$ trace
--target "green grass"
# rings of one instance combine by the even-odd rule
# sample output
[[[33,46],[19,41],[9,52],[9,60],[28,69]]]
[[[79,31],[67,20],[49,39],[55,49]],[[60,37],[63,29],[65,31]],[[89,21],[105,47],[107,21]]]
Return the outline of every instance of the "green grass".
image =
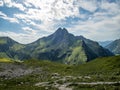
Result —
[[[65,82],[89,82],[106,81],[120,81],[120,56],[111,56],[113,57],[108,57],[98,58],[92,61],[85,64],[79,65],[74,65],[76,66],[71,65],[67,65],[55,62],[53,62],[45,60],[27,60],[22,63],[17,62],[22,65],[22,64],[27,66],[29,68],[33,68],[31,69],[38,68],[39,68],[43,71],[39,73],[33,73],[29,75],[18,77],[20,78],[15,78],[7,80],[0,78],[0,90],[22,90],[20,89],[27,90],[45,90],[45,87],[38,87],[34,86],[35,83],[42,82],[48,82],[52,83],[55,82],[53,81],[58,79],[52,79],[51,78],[52,73],[56,73],[60,74],[61,77],[68,76],[72,76],[77,77],[82,76],[82,78],[81,79],[75,78],[77,79],[70,79],[67,81]],[[74,84],[74,89],[72,90],[118,90],[120,89],[119,85],[99,85],[94,86],[80,85],[75,86]],[[57,90],[57,89],[52,87],[48,87],[49,89],[50,90]],[[88,79],[85,79],[84,76],[89,76],[92,78]],[[60,83],[65,83],[62,81],[57,81]],[[22,85],[18,85],[22,83],[20,82],[24,83]],[[4,57],[3,61],[6,60]]]
[[[82,65],[74,66],[73,67],[74,71],[76,71],[76,67],[78,72],[79,70],[79,73],[90,74],[95,74],[93,73],[97,74],[95,73],[102,74],[108,74],[106,73],[111,74],[109,73],[113,74],[113,72],[115,72],[119,74],[120,76],[120,56],[114,56],[110,57],[106,57],[98,58],[92,61]]]
[[[0,52],[0,58],[9,58],[9,56],[4,52]]]
[[[17,43],[15,44],[10,48],[13,49],[16,51],[17,51],[25,47],[24,45],[18,44]]]
[[[2,62],[5,63],[3,62],[7,63],[14,62],[12,59],[8,58],[0,58],[0,62]]]
[[[68,67],[70,66],[67,65],[55,62],[53,62],[45,60],[40,60],[42,61],[38,60],[26,60],[24,63],[29,66],[34,68],[37,67],[42,67],[43,70],[48,72],[51,73],[59,73],[63,75],[65,75],[66,72],[67,74],[66,69]]]
[[[73,47],[73,52],[72,53],[66,60],[68,64],[76,64],[85,63],[87,60],[87,56],[86,58],[85,52],[82,47],[75,47],[74,49]]]
[[[0,39],[0,44],[6,44],[8,42],[6,40],[2,39]]]
[[[62,76],[69,76],[69,75],[78,77],[81,76],[89,76],[93,78],[89,79],[76,79],[72,81],[74,82],[78,81],[78,82],[82,81],[84,82],[99,81],[120,81],[120,56],[114,56],[112,57],[108,57],[98,58],[92,61],[85,64],[73,66],[74,65],[67,65],[53,62],[44,60],[43,61],[33,60],[28,60],[24,62],[27,65],[34,68],[37,67],[42,67],[43,70],[49,73],[58,73]]]
[[[81,75],[120,75],[120,56],[111,56],[113,57],[108,57],[98,58],[92,61],[85,64],[79,65],[67,65],[53,62],[45,60],[40,60],[42,61],[36,60],[26,60],[24,63],[29,66],[36,67],[41,67],[45,70],[49,71],[51,73],[55,73],[55,72],[59,73],[63,75],[76,75],[74,76],[78,75],[76,76]]]
[[[24,61],[19,60],[15,59],[17,60],[10,58],[0,58],[0,63],[22,63]]]
[[[115,85],[94,85],[96,86],[88,85],[80,85],[76,86],[72,89],[75,90],[120,90],[120,87]]]
[[[54,90],[58,90],[58,89],[51,87],[40,87],[34,86],[24,85],[22,86],[0,86],[0,90]],[[46,89],[46,88],[47,88],[48,89]]]

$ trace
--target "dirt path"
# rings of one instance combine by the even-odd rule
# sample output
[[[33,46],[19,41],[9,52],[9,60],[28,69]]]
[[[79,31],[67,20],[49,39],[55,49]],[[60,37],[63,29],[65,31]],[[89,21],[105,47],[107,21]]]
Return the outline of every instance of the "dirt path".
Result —
[[[120,85],[120,81],[118,82],[89,82],[91,83],[83,82],[77,82],[74,84],[83,85],[103,85],[101,84],[106,85],[116,84],[119,83]],[[72,83],[71,82],[71,84],[72,84]]]
[[[68,88],[66,85],[62,85],[57,88],[60,90],[72,90],[72,88]]]
[[[116,84],[120,84],[120,80],[119,82],[88,82],[90,83],[86,82],[78,82],[74,83],[70,82],[66,83],[59,85],[61,84],[56,83],[56,85],[53,84],[51,85],[59,89],[60,90],[71,90],[73,89],[67,86],[78,85],[109,85]],[[35,86],[50,86],[49,83],[50,82],[43,82],[39,83],[36,83]]]

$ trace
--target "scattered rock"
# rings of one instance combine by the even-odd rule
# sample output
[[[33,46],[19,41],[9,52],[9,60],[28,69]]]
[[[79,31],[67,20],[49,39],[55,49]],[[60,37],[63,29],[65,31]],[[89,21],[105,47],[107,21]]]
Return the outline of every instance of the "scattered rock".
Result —
[[[0,71],[0,77],[4,79],[9,79],[18,77],[30,74],[34,73],[32,74],[39,73],[42,71],[40,67],[38,68],[33,68],[35,69],[29,68],[26,66],[22,64],[17,64],[11,63],[7,64],[9,63],[0,63],[0,68],[3,68],[5,70]]]

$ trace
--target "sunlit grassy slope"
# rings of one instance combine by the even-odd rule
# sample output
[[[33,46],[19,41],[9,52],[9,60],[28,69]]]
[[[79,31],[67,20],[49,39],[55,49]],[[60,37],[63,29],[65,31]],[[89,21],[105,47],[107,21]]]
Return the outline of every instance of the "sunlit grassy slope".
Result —
[[[26,64],[30,66],[37,67],[42,67],[50,72],[57,72],[61,74],[75,75],[88,74],[109,74],[115,72],[120,74],[120,55],[118,56],[106,57],[98,58],[92,61],[85,64],[79,65],[67,65],[53,62],[47,61],[32,60],[28,60],[24,62]]]
[[[0,64],[1,62],[4,63],[17,63],[15,62],[19,63],[22,63],[24,61],[18,60],[17,60],[9,58],[0,58]]]
[[[78,72],[84,74],[82,73],[87,74],[97,74],[95,73],[104,74],[111,74],[109,73],[113,74],[115,72],[120,74],[120,55],[118,56],[106,57],[98,58],[92,61],[82,65],[77,66],[73,66],[72,70],[73,69],[74,72],[75,70],[74,74],[76,72],[77,73]],[[77,71],[76,69],[77,67]]]
[[[5,62],[9,63],[10,62],[15,62],[11,59],[7,58],[0,58],[0,62]]]

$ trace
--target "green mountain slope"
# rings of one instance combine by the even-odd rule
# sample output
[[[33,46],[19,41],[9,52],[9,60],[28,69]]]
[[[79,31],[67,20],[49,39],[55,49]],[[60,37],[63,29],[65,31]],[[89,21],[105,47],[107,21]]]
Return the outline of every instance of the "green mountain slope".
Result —
[[[78,64],[85,63],[89,61],[98,57],[110,56],[114,55],[111,52],[104,48],[100,46],[97,42],[87,39],[82,36],[74,36],[74,35],[69,33],[65,28],[58,28],[54,33],[46,37],[41,38],[34,42],[29,44],[25,45],[20,44],[11,39],[7,37],[1,37],[0,40],[0,56],[9,58],[8,57],[22,60],[34,58],[34,59],[47,60],[55,61],[64,63],[69,64]]]
[[[99,45],[99,43],[95,41],[93,41],[89,39],[87,39],[82,36],[77,36],[77,38],[83,40],[86,44],[97,56],[97,57],[104,56],[108,56],[113,54],[111,53],[110,52],[110,51],[106,49]]]
[[[117,40],[116,40],[112,42],[108,45],[105,47],[115,54],[120,54],[120,39],[119,39]]]
[[[54,61],[58,61],[69,64],[77,64],[84,63],[98,57],[109,56],[114,55],[111,52],[106,49],[105,49],[98,44],[98,43],[91,40],[85,38],[81,36],[75,36],[71,34],[64,28],[63,29],[59,28],[56,32],[47,37],[42,38],[30,44],[26,47],[26,51],[28,51],[32,52],[31,57],[39,59],[45,59]]]
[[[22,49],[26,46],[15,41],[8,37],[0,37],[0,58],[7,58],[20,59],[24,59],[24,58],[28,56],[24,53],[20,51],[22,50],[20,49]]]

